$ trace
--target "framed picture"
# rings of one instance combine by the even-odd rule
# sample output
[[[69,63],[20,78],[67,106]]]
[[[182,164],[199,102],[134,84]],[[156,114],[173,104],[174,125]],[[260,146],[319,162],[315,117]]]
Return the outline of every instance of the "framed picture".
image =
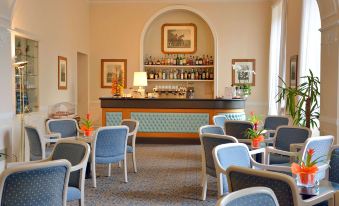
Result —
[[[182,54],[187,53],[195,53],[197,48],[197,28],[195,24],[191,23],[186,23],[188,24],[164,24],[162,27],[162,33],[161,40],[162,48],[162,52],[166,54],[174,54],[178,53]]]
[[[118,85],[122,85],[125,89],[127,86],[127,59],[101,59],[101,88],[111,88],[112,86],[112,81],[117,80]]]
[[[291,88],[295,88],[298,84],[298,55],[293,55],[295,56],[291,56],[290,61],[290,86]]]
[[[67,88],[67,59],[66,57],[58,56],[58,89],[61,90],[66,90]]]
[[[255,66],[256,60],[254,59],[232,59],[232,85],[241,85],[248,84],[252,86],[255,86]]]

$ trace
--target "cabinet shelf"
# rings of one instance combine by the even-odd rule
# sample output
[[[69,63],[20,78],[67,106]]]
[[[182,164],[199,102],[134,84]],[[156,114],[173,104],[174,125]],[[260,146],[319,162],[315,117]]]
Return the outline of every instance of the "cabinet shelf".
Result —
[[[148,81],[153,82],[214,82],[214,80],[197,80],[183,79],[185,80],[177,79],[168,79],[164,80],[160,79],[148,79]]]
[[[144,65],[145,68],[214,68],[214,65]]]

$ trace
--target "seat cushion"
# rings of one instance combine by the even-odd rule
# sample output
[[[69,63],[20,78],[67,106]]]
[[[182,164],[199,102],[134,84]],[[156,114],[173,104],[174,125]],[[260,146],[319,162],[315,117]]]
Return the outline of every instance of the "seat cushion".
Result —
[[[98,158],[98,155],[95,159],[95,162],[99,164],[103,164],[116,163],[120,161],[124,160],[124,155],[118,155],[120,156],[110,157],[103,157],[99,156]]]
[[[280,164],[289,163],[290,161],[290,157],[277,154],[270,154],[270,164]]]
[[[127,152],[129,153],[133,153],[133,147],[128,145],[127,146]]]
[[[67,197],[67,201],[70,201],[77,200],[81,199],[81,193],[80,189],[79,189],[75,187],[68,187]]]

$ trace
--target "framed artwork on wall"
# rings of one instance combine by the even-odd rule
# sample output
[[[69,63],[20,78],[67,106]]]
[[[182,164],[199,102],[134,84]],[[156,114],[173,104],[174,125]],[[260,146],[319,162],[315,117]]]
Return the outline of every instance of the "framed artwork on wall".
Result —
[[[58,89],[61,90],[66,90],[67,88],[67,59],[66,57],[58,56]]]
[[[291,88],[295,88],[298,84],[298,55],[293,55],[292,57],[291,55],[290,62],[290,86]]]
[[[187,24],[182,23],[184,24],[165,24],[162,26],[161,39],[162,52],[166,54],[178,54],[176,53],[184,54],[195,53],[197,49],[197,28],[195,24],[191,23],[185,23]]]
[[[114,80],[116,80],[118,85],[123,86],[125,89],[127,86],[127,59],[101,59],[101,88],[112,88],[112,84]]]
[[[255,86],[255,68],[256,60],[254,59],[232,59],[232,85],[248,85]]]

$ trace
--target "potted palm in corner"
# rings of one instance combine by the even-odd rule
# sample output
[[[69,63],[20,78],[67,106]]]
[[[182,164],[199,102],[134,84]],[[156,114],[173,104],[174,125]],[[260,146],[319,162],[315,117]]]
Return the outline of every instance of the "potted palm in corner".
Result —
[[[288,87],[285,81],[283,81],[281,77],[279,77],[282,83],[282,86],[279,86],[279,92],[277,95],[277,102],[281,103],[285,99],[286,109],[288,113],[292,118],[295,125],[305,126],[309,128],[314,127],[319,127],[318,123],[319,115],[319,110],[320,104],[319,106],[320,88],[320,81],[318,77],[314,76],[313,71],[309,70],[310,75],[301,77],[305,81],[294,88]]]

